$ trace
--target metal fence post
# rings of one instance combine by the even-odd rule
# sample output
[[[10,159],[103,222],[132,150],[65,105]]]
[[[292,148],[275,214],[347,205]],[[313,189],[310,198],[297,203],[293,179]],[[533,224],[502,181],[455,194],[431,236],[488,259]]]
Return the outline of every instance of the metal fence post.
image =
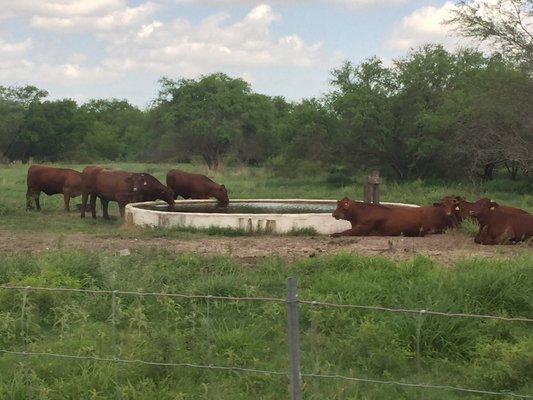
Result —
[[[302,400],[301,385],[300,360],[299,335],[299,315],[297,297],[297,282],[295,277],[289,277],[286,282],[286,302],[288,326],[289,365],[290,369],[290,384],[291,400]]]
[[[119,377],[119,367],[118,362],[120,355],[119,349],[117,345],[117,333],[116,312],[117,302],[116,298],[117,290],[112,291],[112,316],[111,314],[112,322],[112,338],[114,353],[115,390],[115,395],[117,400],[121,400],[121,391]]]
[[[21,319],[21,336],[23,341],[24,347],[24,352],[23,350],[24,358],[23,366],[24,370],[24,378],[26,390],[26,394],[28,399],[32,399],[33,397],[31,381],[28,363],[28,354],[27,356],[28,348],[28,319],[26,311],[28,304],[28,291],[29,287],[25,287],[22,292]]]

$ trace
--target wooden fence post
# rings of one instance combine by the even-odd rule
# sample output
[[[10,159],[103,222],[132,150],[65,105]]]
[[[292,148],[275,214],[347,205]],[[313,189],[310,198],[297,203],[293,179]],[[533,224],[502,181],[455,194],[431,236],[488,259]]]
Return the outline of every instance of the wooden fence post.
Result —
[[[364,203],[370,203],[379,204],[380,200],[379,186],[381,182],[379,171],[376,170],[372,172],[372,175],[365,177],[364,182],[363,193]]]

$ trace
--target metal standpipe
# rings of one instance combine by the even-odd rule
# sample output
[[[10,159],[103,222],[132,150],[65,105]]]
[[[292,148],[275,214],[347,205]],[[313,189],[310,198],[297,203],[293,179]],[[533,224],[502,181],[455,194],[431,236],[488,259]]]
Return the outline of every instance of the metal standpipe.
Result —
[[[286,282],[286,302],[288,326],[289,367],[290,387],[291,400],[302,400],[301,383],[300,360],[299,327],[299,314],[297,296],[297,280],[293,277],[289,277]]]

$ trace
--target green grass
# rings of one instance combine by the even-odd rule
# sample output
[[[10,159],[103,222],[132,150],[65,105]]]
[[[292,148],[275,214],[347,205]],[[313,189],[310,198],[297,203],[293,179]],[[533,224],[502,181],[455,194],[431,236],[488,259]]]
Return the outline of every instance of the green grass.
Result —
[[[339,187],[331,184],[327,174],[288,178],[277,176],[263,168],[222,168],[213,174],[204,167],[189,164],[183,165],[127,163],[105,164],[109,167],[131,171],[151,173],[163,182],[167,171],[172,168],[177,168],[207,174],[215,180],[225,184],[229,190],[230,198],[293,198],[316,199],[339,199],[345,196],[355,199],[362,199],[362,179],[350,177],[348,185]],[[26,176],[27,166],[18,164],[6,167],[0,165],[0,229],[35,230],[58,233],[73,233],[77,232],[101,235],[121,235],[119,228],[122,222],[117,218],[107,222],[101,218],[94,222],[89,218],[82,222],[76,212],[66,214],[62,212],[62,197],[41,195],[42,213],[25,211]],[[470,199],[489,197],[501,203],[533,211],[533,194],[530,187],[521,182],[497,181],[491,182],[482,187],[465,183],[447,184],[424,182],[419,180],[405,183],[390,182],[385,180],[381,188],[381,201],[414,203],[419,205],[430,204],[446,195],[457,194],[463,195]],[[111,215],[119,215],[115,204],[111,203]],[[79,170],[83,169],[84,165],[61,165]],[[71,201],[72,207],[81,201],[79,197]],[[202,232],[195,232],[196,235],[202,235]]]
[[[38,256],[23,254],[0,255],[0,285],[70,287],[103,290],[186,293],[207,295],[284,297],[285,277],[297,276],[300,299],[455,312],[533,317],[533,258],[530,254],[510,261],[486,260],[464,260],[448,270],[423,257],[397,263],[379,258],[367,258],[344,254],[289,263],[271,257],[252,266],[227,257],[204,257],[145,250],[125,257],[89,252],[66,250],[43,253]],[[332,373],[358,377],[452,385],[533,395],[533,339],[530,324],[428,316],[422,317],[419,364],[416,355],[417,316],[300,305],[302,368],[304,372]],[[209,310],[206,301],[119,295],[116,310],[119,353],[121,358],[157,361],[240,366],[279,371],[287,371],[286,318],[284,304],[210,301]],[[38,292],[29,291],[26,308],[28,351],[109,357],[114,357],[110,295]],[[275,400],[288,398],[286,377],[154,366],[120,365],[118,370],[122,399],[256,399]],[[113,363],[0,355],[0,399],[27,399],[25,366],[34,399],[109,399],[115,395]],[[424,390],[339,381],[304,379],[304,399],[483,399],[487,397],[435,390]],[[0,290],[0,349],[23,350],[21,311],[22,297],[20,292]]]

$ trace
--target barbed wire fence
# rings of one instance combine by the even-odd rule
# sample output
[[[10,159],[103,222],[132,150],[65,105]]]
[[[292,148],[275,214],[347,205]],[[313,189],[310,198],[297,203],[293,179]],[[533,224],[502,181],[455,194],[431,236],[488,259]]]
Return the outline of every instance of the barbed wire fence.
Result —
[[[462,313],[451,313],[431,310],[395,308],[368,305],[344,304],[298,299],[296,278],[290,277],[286,283],[286,298],[262,297],[243,297],[170,293],[109,290],[93,290],[89,289],[10,286],[0,286],[0,290],[17,291],[21,293],[21,316],[20,333],[23,345],[23,351],[0,349],[0,353],[23,357],[24,379],[28,399],[32,399],[32,389],[30,373],[27,361],[29,357],[44,357],[73,360],[114,363],[115,399],[121,400],[119,364],[131,364],[222,371],[230,371],[240,373],[288,377],[290,384],[290,400],[302,400],[302,378],[349,381],[427,390],[442,390],[490,396],[501,398],[533,399],[533,395],[508,392],[499,392],[475,388],[469,388],[447,385],[374,379],[329,373],[318,373],[313,366],[313,372],[302,372],[300,364],[300,346],[299,309],[301,305],[316,307],[344,309],[357,309],[378,312],[415,315],[417,319],[415,338],[416,361],[418,370],[420,370],[420,339],[423,315],[447,318],[464,318],[490,320],[515,323],[533,324],[533,319],[524,317],[506,317],[502,316]],[[207,309],[206,317],[208,325],[208,352],[207,356],[208,364],[199,364],[183,362],[162,362],[147,360],[121,358],[117,340],[117,296],[157,297],[176,298],[195,300],[202,299],[206,301]],[[28,304],[28,293],[33,292],[60,292],[83,293],[99,295],[111,295],[111,316],[113,357],[106,357],[29,351],[27,310]],[[285,304],[286,308],[289,370],[285,371],[248,368],[240,366],[213,365],[211,356],[210,305],[211,301],[242,302],[267,302]]]

